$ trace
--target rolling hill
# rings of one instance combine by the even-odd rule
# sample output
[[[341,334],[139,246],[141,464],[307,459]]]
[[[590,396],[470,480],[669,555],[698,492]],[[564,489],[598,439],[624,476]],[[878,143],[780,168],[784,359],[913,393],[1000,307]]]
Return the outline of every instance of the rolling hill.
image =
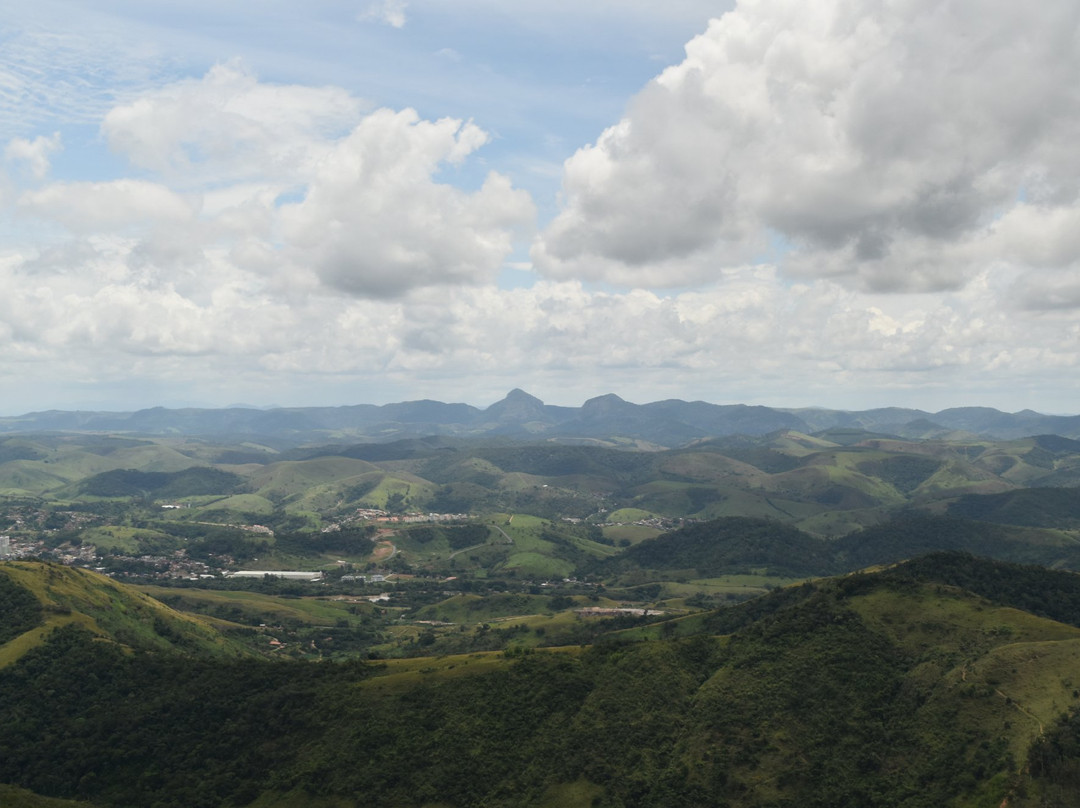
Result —
[[[250,653],[244,646],[224,636],[207,622],[194,616],[176,611],[132,589],[91,571],[42,562],[17,561],[0,564],[0,599],[5,607],[5,628],[0,634],[0,666],[11,665],[46,642],[58,629],[79,628],[98,639],[133,650],[190,654],[218,658],[245,656]]]
[[[313,663],[226,659],[195,646],[168,652],[106,640],[85,621],[71,620],[0,669],[0,781],[52,798],[89,800],[99,806],[316,806],[537,806],[779,806],[886,808],[1070,805],[1079,756],[1076,675],[1080,661],[1080,576],[954,554],[927,558],[872,572],[810,582],[707,615],[694,633],[677,629],[687,618],[609,634],[594,645],[528,653],[474,654],[388,663]],[[100,581],[81,577],[51,581],[74,614],[92,614],[103,594]],[[50,585],[49,569],[20,565],[0,570],[30,592]],[[141,603],[132,593],[109,587],[106,594],[124,604]]]

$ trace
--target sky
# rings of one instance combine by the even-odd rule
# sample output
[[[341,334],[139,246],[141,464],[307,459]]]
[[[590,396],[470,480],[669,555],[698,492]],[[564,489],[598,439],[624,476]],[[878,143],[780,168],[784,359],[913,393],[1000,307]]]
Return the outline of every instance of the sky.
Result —
[[[590,0],[308,0],[68,0],[6,7],[0,35],[0,415],[54,409],[128,410],[151,406],[321,406],[428,399],[487,406],[519,387],[549,403],[574,406],[608,392],[639,403],[668,399],[842,409],[975,406],[1080,413],[1080,9],[1075,0],[752,0]]]

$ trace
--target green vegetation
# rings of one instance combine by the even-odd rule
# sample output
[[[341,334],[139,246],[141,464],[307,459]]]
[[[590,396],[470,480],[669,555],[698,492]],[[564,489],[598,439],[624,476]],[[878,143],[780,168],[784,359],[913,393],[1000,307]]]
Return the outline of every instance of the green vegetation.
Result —
[[[83,493],[98,497],[119,497],[150,496],[160,499],[174,499],[205,494],[227,493],[235,489],[243,479],[234,474],[211,468],[191,468],[176,472],[145,472],[131,469],[123,470],[118,469],[95,475],[82,482],[80,487]]]
[[[57,799],[39,796],[27,790],[11,786],[0,785],[0,804],[7,808],[94,808],[89,802]]]
[[[547,805],[908,808],[1066,805],[1079,769],[1080,576],[1080,516],[1072,490],[1048,487],[1080,475],[1080,442],[1060,439],[912,441],[845,428],[811,436],[795,432],[711,440],[669,451],[616,437],[591,445],[483,443],[444,438],[294,449],[274,443],[49,435],[0,439],[0,531],[18,552],[64,563],[20,560],[0,566],[0,780],[32,791],[0,792],[0,804],[48,805],[47,798],[87,800],[97,806],[543,806]],[[237,569],[322,571],[320,582],[225,576]]]
[[[1075,488],[1032,488],[1004,493],[981,496],[965,495],[949,506],[949,514],[959,517],[997,523],[1038,527],[1080,528],[1080,497],[1076,496]]]
[[[31,591],[20,585],[0,568],[0,615],[4,616],[0,624],[0,646],[19,636],[40,624],[42,617],[42,605]]]
[[[653,636],[621,630],[596,635],[592,645],[542,651],[518,645],[503,653],[471,653],[414,659],[320,664],[207,657],[199,645],[123,646],[74,623],[59,628],[0,672],[0,780],[33,792],[13,791],[31,808],[57,798],[86,800],[100,806],[480,806],[777,806],[888,808],[1001,805],[1068,805],[1075,795],[1080,747],[1075,672],[1080,661],[1080,628],[1017,608],[1034,588],[1072,615],[1080,598],[1075,575],[951,554],[900,565],[881,572],[820,580],[712,613],[726,628],[699,619],[693,632],[678,627],[689,618],[655,624]],[[522,602],[462,596],[431,607],[447,617],[567,606],[555,597],[533,596]],[[46,587],[50,569],[16,565],[16,575]],[[959,579],[984,590],[982,596],[947,581]],[[77,585],[68,579],[51,582],[54,590]]]
[[[226,637],[199,619],[173,610],[158,601],[92,572],[39,562],[11,562],[0,566],[0,577],[9,602],[16,606],[15,616],[21,619],[15,625],[32,626],[0,648],[0,666],[12,663],[41,645],[57,628],[78,625],[98,637],[136,649],[151,651],[179,651],[214,658],[225,658],[248,654],[244,646]],[[33,619],[35,609],[26,596],[27,592],[37,603],[36,613],[44,618]]]
[[[599,574],[617,574],[633,568],[671,571],[688,570],[692,577],[712,577],[731,572],[766,571],[774,575],[801,576],[826,574],[833,570],[826,543],[789,526],[765,520],[731,517],[684,528],[638,544],[627,549],[620,555],[597,563],[591,568]]]

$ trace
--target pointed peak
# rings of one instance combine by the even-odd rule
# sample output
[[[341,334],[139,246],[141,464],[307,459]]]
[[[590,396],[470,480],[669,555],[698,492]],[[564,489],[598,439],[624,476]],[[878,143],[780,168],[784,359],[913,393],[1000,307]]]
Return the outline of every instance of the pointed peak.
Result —
[[[490,405],[485,412],[488,419],[494,419],[501,422],[523,421],[535,419],[543,413],[545,406],[541,400],[519,389],[514,389],[502,400]]]
[[[503,400],[507,402],[526,402],[538,404],[544,404],[541,400],[519,388],[515,388],[509,392]]]

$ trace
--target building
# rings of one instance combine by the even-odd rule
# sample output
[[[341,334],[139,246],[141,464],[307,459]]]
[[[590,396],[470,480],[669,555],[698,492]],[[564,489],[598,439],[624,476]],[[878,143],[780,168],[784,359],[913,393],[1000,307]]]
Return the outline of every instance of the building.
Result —
[[[386,582],[386,576],[382,574],[369,574],[365,575],[359,574],[352,574],[350,575],[345,575],[340,579],[344,582],[354,582],[373,583]]]
[[[227,573],[227,577],[242,578],[262,578],[268,576],[288,580],[315,582],[323,580],[324,576],[323,572],[319,571],[292,571],[270,570],[241,570]]]

